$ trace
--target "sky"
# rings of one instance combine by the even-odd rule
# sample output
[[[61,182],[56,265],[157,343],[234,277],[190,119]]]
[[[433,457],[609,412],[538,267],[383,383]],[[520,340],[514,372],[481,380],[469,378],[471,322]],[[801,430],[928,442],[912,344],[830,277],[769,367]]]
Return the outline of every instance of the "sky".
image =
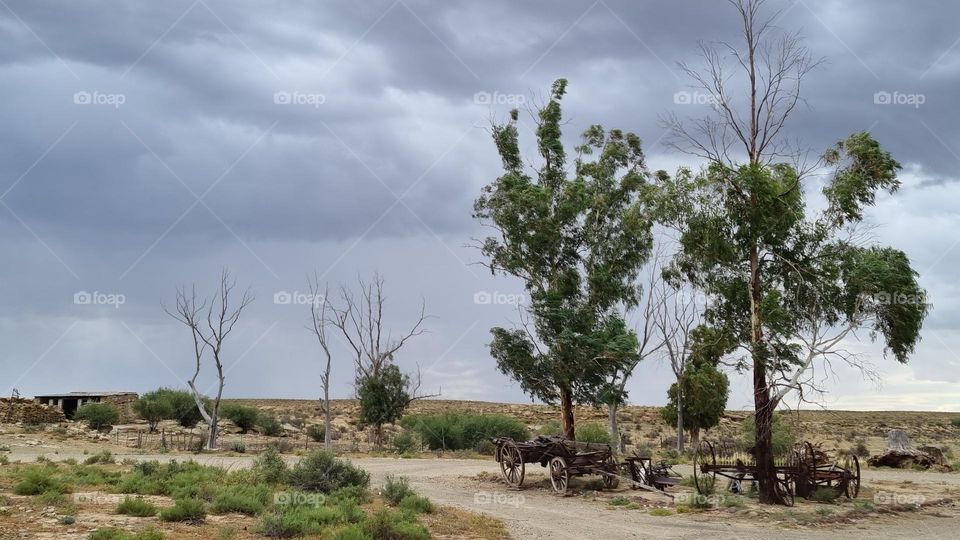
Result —
[[[502,170],[489,133],[490,122],[542,100],[555,78],[569,79],[564,137],[571,143],[592,123],[640,135],[651,170],[700,165],[664,145],[665,130],[658,119],[672,112],[683,118],[707,115],[711,109],[678,67],[678,61],[698,66],[697,43],[737,39],[737,13],[723,1],[428,1],[234,2],[207,0],[134,3],[0,0],[0,248],[6,255],[0,271],[0,393],[34,394],[78,390],[149,390],[161,385],[182,387],[194,368],[189,330],[165,314],[179,286],[195,284],[202,294],[212,294],[223,266],[256,296],[225,345],[226,397],[318,398],[322,356],[308,326],[307,278],[314,273],[333,287],[380,273],[385,281],[387,330],[402,335],[426,305],[426,333],[410,341],[395,358],[405,371],[421,370],[422,390],[450,399],[526,402],[520,386],[499,372],[487,349],[491,326],[513,326],[523,287],[517,280],[488,272],[473,241],[486,233],[472,217],[473,200]],[[802,104],[788,122],[789,137],[818,152],[856,131],[868,130],[904,165],[899,192],[881,196],[867,216],[877,240],[908,253],[933,306],[910,364],[898,365],[863,333],[847,346],[869,357],[883,376],[879,386],[840,366],[824,381],[828,409],[960,410],[960,297],[955,271],[960,261],[958,226],[960,135],[956,90],[960,75],[960,31],[955,26],[959,8],[950,2],[880,0],[770,1],[779,28],[800,34],[813,55],[826,60],[804,80]],[[662,358],[645,361],[628,387],[633,404],[662,405],[672,374]],[[334,347],[333,396],[352,395],[353,364],[341,342]],[[730,409],[746,408],[752,402],[747,375],[731,373]],[[524,153],[536,161],[529,119],[519,126]],[[214,386],[209,365],[199,386]]]

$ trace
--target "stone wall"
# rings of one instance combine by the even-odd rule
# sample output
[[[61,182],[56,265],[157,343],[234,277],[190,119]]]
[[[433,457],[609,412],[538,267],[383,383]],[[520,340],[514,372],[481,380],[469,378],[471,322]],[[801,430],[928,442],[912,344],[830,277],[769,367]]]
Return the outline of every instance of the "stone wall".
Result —
[[[34,424],[57,423],[66,421],[64,414],[56,408],[34,402],[33,400],[20,398],[0,398],[0,423],[17,423]]]
[[[102,403],[109,403],[115,406],[120,413],[120,423],[130,423],[136,420],[137,416],[133,410],[133,404],[138,400],[138,396],[135,392],[130,394],[105,396],[101,400]]]

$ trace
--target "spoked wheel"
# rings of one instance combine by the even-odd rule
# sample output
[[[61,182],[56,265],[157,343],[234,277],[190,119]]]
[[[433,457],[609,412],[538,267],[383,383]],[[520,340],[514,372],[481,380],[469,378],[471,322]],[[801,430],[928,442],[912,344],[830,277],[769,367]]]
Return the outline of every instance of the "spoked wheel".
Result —
[[[858,496],[860,488],[860,467],[858,457],[854,454],[849,454],[845,461],[845,469],[849,472],[849,477],[846,485],[845,494],[847,498],[854,499]]]
[[[500,453],[500,466],[503,478],[508,485],[513,488],[519,488],[522,484],[525,473],[525,468],[520,450],[514,442],[508,441],[501,446]]]
[[[712,444],[703,439],[698,446],[694,461],[694,483],[699,494],[711,494],[714,487],[716,475],[716,457]]]
[[[615,489],[618,487],[620,479],[619,477],[620,467],[615,457],[611,456],[604,461],[604,470],[602,476],[603,485],[605,489]]]
[[[553,489],[558,494],[565,496],[569,482],[569,469],[564,458],[559,456],[551,458],[549,464],[550,478]]]
[[[786,477],[784,478],[777,478],[775,489],[777,495],[786,506],[794,506],[795,498],[794,491],[795,493],[795,483],[792,477]]]

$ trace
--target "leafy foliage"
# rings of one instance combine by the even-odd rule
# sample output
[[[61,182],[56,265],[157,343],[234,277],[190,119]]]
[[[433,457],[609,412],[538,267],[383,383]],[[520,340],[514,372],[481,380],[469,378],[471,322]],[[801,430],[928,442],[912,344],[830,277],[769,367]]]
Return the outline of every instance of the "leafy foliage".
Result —
[[[140,418],[148,422],[150,432],[156,431],[158,423],[162,420],[169,418],[173,415],[172,403],[168,400],[159,399],[155,397],[142,397],[133,403],[133,410]]]
[[[787,415],[783,413],[778,413],[773,416],[772,433],[772,447],[774,455],[785,456],[790,452],[796,442],[796,436],[793,427]],[[750,446],[754,445],[756,440],[755,435],[756,430],[754,417],[750,416],[744,420],[742,430],[743,439],[744,443]]]
[[[529,299],[530,326],[522,329],[492,328],[491,353],[501,371],[519,382],[525,393],[549,403],[560,402],[564,415],[572,417],[572,402],[600,404],[608,375],[628,361],[637,348],[636,336],[625,324],[622,309],[637,305],[639,293],[634,280],[650,254],[652,217],[647,205],[652,192],[638,136],[593,125],[585,131],[574,162],[573,177],[567,177],[567,160],[561,137],[562,116],[560,103],[566,92],[566,79],[554,82],[549,103],[537,111],[537,146],[543,164],[531,176],[526,169],[519,149],[518,112],[513,110],[511,123],[493,125],[493,138],[503,164],[503,174],[485,188],[473,207],[475,218],[494,227],[499,235],[486,238],[481,247],[492,271],[513,275],[523,280]]]
[[[194,399],[190,392],[185,390],[178,390],[162,387],[156,390],[146,393],[141,396],[140,401],[149,401],[161,403],[163,407],[169,408],[169,414],[163,418],[176,420],[182,427],[193,427],[202,419],[201,415]],[[211,408],[207,406],[208,410]]]
[[[396,422],[402,415],[412,399],[409,393],[410,380],[408,376],[402,373],[397,365],[389,364],[382,367],[378,373],[371,373],[360,378],[358,388],[358,393],[360,400],[360,426],[376,426],[378,434],[383,425]]]
[[[583,442],[593,443],[614,444],[612,436],[607,428],[601,424],[596,422],[591,422],[581,425],[578,429],[576,435],[576,440]]]
[[[228,419],[241,429],[241,433],[246,433],[256,425],[259,414],[257,408],[229,403],[222,406],[220,412],[221,416]]]
[[[449,412],[435,415],[413,415],[405,417],[401,420],[401,425],[418,434],[423,442],[431,450],[450,450],[479,449],[482,443],[492,437],[509,437],[519,441],[529,439],[529,432],[524,424],[510,416],[495,414],[467,414],[456,412]]]
[[[140,497],[133,498],[131,497],[126,497],[116,506],[115,513],[139,517],[151,517],[156,515],[158,511],[157,507],[148,501]]]
[[[193,522],[202,521],[206,516],[206,509],[203,501],[195,498],[182,498],[175,500],[175,505],[171,507],[165,508],[160,511],[160,520],[170,522],[180,522],[189,521]]]
[[[111,426],[118,422],[120,416],[118,410],[114,405],[107,403],[88,403],[79,407],[74,414],[74,420],[86,422],[88,426],[92,429],[98,430],[102,428]]]
[[[327,493],[349,486],[367,487],[369,483],[369,474],[365,471],[356,467],[344,460],[336,458],[333,453],[324,449],[317,449],[304,456],[289,472],[288,481],[290,485],[303,490]]]

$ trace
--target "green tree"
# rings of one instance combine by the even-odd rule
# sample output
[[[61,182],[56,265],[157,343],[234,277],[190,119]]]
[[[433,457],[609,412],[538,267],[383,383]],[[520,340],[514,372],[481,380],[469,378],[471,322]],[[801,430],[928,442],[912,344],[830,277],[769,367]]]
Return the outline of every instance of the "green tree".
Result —
[[[187,391],[161,387],[156,390],[143,394],[140,399],[144,401],[156,401],[164,404],[163,406],[169,409],[169,414],[162,418],[175,420],[183,427],[194,427],[202,418],[191,393]]]
[[[235,404],[225,404],[222,409],[222,416],[233,422],[241,431],[241,433],[246,433],[256,425],[259,414],[257,408]]]
[[[114,425],[119,419],[119,412],[114,405],[107,403],[90,403],[82,405],[78,408],[74,415],[74,420],[86,422],[89,428],[97,430]]]
[[[660,410],[663,420],[668,423],[674,423],[678,417],[678,402],[682,403],[683,429],[690,431],[691,441],[695,448],[699,441],[700,430],[706,430],[717,426],[725,410],[729,393],[729,381],[727,375],[709,363],[689,365],[684,371],[679,381],[672,384],[668,391],[668,404]],[[679,432],[677,437],[683,437]]]
[[[636,334],[626,327],[624,310],[637,306],[639,292],[635,277],[648,258],[652,247],[651,218],[647,203],[652,191],[638,136],[592,125],[584,134],[569,178],[566,153],[561,138],[561,102],[566,90],[566,80],[560,79],[553,84],[550,102],[537,111],[537,146],[542,163],[535,171],[526,170],[520,151],[516,110],[511,112],[511,122],[493,125],[493,138],[503,164],[503,175],[484,188],[474,207],[474,217],[496,230],[496,235],[486,238],[480,247],[493,274],[500,272],[521,278],[530,298],[525,309],[530,322],[517,329],[492,328],[491,352],[501,371],[519,382],[525,392],[548,403],[559,403],[565,437],[575,438],[573,403],[602,404],[623,399],[623,395],[610,395],[610,380],[616,371],[625,369],[638,350]]]
[[[170,402],[167,400],[160,399],[155,396],[146,397],[146,395],[136,401],[132,407],[135,413],[142,419],[148,422],[149,432],[155,432],[160,421],[171,417],[173,413],[173,409]]]
[[[358,393],[360,401],[360,427],[373,426],[375,430],[375,445],[381,446],[383,438],[383,425],[396,422],[402,415],[413,399],[409,391],[410,383],[410,378],[401,372],[395,364],[388,364],[382,367],[377,375],[372,373],[360,378],[358,382]]]
[[[704,319],[748,352],[749,358],[739,358],[739,367],[752,371],[756,440],[755,453],[761,503],[780,503],[774,466],[772,417],[779,403],[790,391],[797,390],[803,400],[811,395],[811,368],[816,360],[846,361],[855,367],[863,367],[854,356],[842,350],[843,339],[858,328],[867,328],[899,362],[906,362],[918,341],[920,328],[928,309],[907,255],[896,249],[870,244],[855,231],[878,191],[896,191],[900,166],[868,133],[856,133],[827,151],[819,164],[830,168],[817,213],[809,209],[807,199],[816,192],[805,189],[803,180],[814,168],[801,166],[804,154],[790,149],[783,128],[799,99],[801,82],[816,63],[795,35],[783,33],[760,14],[761,1],[737,0],[736,5],[745,41],[742,47],[703,48],[706,67],[703,71],[685,70],[715,101],[715,116],[697,121],[692,129],[674,122],[674,145],[709,161],[704,171],[695,175],[683,169],[669,189],[664,213],[681,217],[673,223],[681,230],[681,252],[674,262],[676,270],[712,297]],[[745,99],[737,99],[733,89],[746,88]],[[732,57],[735,67],[732,73],[723,62]],[[888,298],[907,298],[911,301],[891,302]]]

